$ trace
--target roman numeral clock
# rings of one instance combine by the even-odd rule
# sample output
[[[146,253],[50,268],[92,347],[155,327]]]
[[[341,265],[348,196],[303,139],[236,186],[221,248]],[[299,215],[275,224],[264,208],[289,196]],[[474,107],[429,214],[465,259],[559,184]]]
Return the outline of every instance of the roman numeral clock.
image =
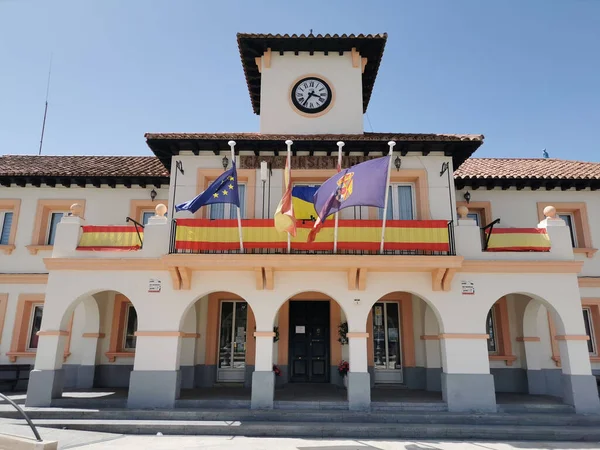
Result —
[[[291,91],[291,101],[295,109],[300,112],[310,116],[323,114],[329,109],[332,104],[333,94],[330,84],[322,78],[315,76],[307,76],[302,78],[293,85]]]

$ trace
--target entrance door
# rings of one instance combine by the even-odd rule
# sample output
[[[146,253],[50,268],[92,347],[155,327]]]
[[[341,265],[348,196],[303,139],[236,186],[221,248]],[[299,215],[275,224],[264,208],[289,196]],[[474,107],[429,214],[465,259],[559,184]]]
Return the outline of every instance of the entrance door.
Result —
[[[240,301],[222,301],[220,307],[219,359],[217,373],[217,381],[222,382],[243,382],[245,378],[246,338],[247,310],[247,306],[246,302]]]
[[[375,304],[372,309],[373,323],[373,335],[374,353],[375,383],[402,383],[403,379],[401,347],[400,336],[401,338],[400,323],[399,304],[395,302],[381,302]]]
[[[329,301],[291,301],[289,312],[290,335],[289,339],[290,377],[290,382],[307,382],[324,383],[329,381],[330,366],[329,361],[330,344],[329,317]]]

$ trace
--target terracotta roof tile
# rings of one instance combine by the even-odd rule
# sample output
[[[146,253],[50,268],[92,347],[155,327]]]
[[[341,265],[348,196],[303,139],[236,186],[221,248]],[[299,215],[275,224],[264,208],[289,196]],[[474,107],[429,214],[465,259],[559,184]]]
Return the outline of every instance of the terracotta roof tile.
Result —
[[[0,176],[36,176],[87,177],[168,177],[169,173],[157,157],[151,156],[38,156],[16,155],[0,156]]]
[[[233,140],[274,141],[279,141],[283,142],[288,139],[299,141],[367,141],[371,140],[382,141],[392,140],[405,141],[483,141],[484,135],[435,134],[380,133],[366,132],[362,134],[308,134],[304,135],[247,133],[146,133],[144,137],[148,140],[170,139],[187,140],[220,140],[224,139]]]
[[[465,161],[454,173],[455,179],[505,179],[566,180],[600,180],[600,163],[575,161],[545,158],[539,159],[511,158],[472,158]]]

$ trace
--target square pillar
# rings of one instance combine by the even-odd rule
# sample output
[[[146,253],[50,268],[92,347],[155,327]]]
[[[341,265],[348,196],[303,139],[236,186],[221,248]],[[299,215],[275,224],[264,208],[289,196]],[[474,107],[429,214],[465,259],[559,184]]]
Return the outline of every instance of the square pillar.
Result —
[[[443,400],[447,403],[449,412],[497,412],[493,375],[490,374],[488,353],[486,344],[487,334],[461,334],[447,333],[440,335],[440,341],[443,364],[443,370],[441,379]]]
[[[567,336],[555,336],[559,342],[561,361],[563,369],[562,379],[563,395],[563,400],[565,403],[573,406],[577,414],[600,414],[600,401],[598,395],[598,389],[595,377],[592,375],[586,335],[571,335]]]
[[[181,387],[181,377],[179,369],[179,360],[182,332],[159,331],[153,332],[137,331],[137,336],[134,369],[131,373],[127,408],[144,409],[154,408],[167,409],[174,408],[176,400],[179,396]]]
[[[349,343],[349,367],[347,392],[349,407],[350,410],[364,411],[370,409],[371,395],[371,390],[370,375],[368,371],[367,343],[368,333],[364,332],[348,332],[347,336]]]
[[[255,370],[252,375],[251,400],[251,409],[273,409],[275,382],[275,375],[273,371],[273,339],[276,334],[272,331],[257,331],[253,334],[256,340],[255,363]]]
[[[39,337],[38,348],[36,354],[35,369],[31,372],[27,390],[27,396],[25,404],[28,407],[47,407],[51,406],[52,400],[62,396],[64,384],[64,373],[62,367],[66,340],[68,333],[65,331],[39,331]]]

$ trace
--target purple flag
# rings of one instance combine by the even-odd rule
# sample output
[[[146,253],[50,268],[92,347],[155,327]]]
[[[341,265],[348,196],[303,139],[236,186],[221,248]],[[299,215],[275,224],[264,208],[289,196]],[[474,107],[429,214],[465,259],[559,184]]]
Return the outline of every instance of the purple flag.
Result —
[[[384,208],[387,179],[390,157],[387,156],[367,161],[343,170],[323,183],[314,195],[313,200],[315,208],[319,217],[309,235],[308,242],[312,242],[323,223],[326,217],[348,207],[359,206],[370,206]]]

